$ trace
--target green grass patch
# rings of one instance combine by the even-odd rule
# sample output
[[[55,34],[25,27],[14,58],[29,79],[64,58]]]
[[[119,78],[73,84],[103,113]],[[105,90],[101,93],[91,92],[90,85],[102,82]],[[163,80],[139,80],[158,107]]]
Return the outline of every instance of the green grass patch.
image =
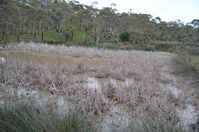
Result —
[[[44,41],[63,41],[63,35],[58,33],[52,32],[44,32]]]
[[[74,38],[73,38],[75,42],[83,42],[85,39],[85,33],[81,31],[78,31],[78,30],[74,32]]]
[[[20,40],[24,41],[31,40],[33,39],[32,35],[28,34],[22,34],[24,35],[20,35]]]

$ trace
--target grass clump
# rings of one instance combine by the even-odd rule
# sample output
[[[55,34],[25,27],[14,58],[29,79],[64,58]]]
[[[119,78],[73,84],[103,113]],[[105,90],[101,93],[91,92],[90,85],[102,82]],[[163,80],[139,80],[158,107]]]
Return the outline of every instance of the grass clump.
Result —
[[[4,103],[6,104],[1,104],[0,107],[0,131],[5,132],[5,131],[20,132],[34,132],[38,131],[53,132],[76,132],[81,131],[86,132],[93,131],[92,125],[88,121],[78,114],[70,114],[64,118],[60,118],[55,110],[51,108],[47,108],[43,109],[39,108],[34,105],[34,102],[27,102],[22,101],[13,103],[9,102]]]
[[[163,120],[159,119],[154,119],[147,117],[144,118],[140,120],[134,121],[131,122],[129,126],[126,130],[126,131],[141,132],[182,132],[184,131],[177,126],[175,126],[171,123],[165,122]]]

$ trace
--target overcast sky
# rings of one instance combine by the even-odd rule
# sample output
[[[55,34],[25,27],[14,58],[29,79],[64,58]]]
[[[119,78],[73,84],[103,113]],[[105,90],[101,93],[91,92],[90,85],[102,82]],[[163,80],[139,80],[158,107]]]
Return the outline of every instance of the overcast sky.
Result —
[[[135,13],[143,13],[150,14],[155,17],[158,16],[164,21],[170,21],[179,19],[186,23],[189,22],[190,22],[194,19],[199,19],[199,0],[76,0],[82,3],[87,5],[91,5],[92,2],[97,1],[98,3],[98,8],[106,7],[109,6],[110,8],[111,3],[115,3],[117,5],[116,8],[119,12],[128,12],[130,8]]]

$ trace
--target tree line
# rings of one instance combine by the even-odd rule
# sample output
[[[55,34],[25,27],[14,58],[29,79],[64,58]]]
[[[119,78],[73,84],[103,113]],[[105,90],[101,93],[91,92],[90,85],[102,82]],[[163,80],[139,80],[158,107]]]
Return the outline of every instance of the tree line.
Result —
[[[118,45],[134,45],[134,47],[139,47],[143,46],[146,48],[164,48],[168,48],[172,45],[190,46],[195,48],[199,47],[199,19],[195,19],[191,22],[185,24],[179,20],[168,22],[162,21],[160,17],[154,17],[149,14],[139,14],[130,12],[126,13],[117,13],[116,6],[113,2],[110,7],[106,7],[102,9],[98,9],[94,8],[97,2],[93,2],[90,6],[80,4],[78,1],[73,0],[66,2],[63,0],[0,0],[0,43],[4,44],[7,43],[25,41],[30,41],[52,43],[72,43],[82,45],[99,45],[102,43],[110,43]],[[153,44],[157,43],[157,45],[150,45]]]

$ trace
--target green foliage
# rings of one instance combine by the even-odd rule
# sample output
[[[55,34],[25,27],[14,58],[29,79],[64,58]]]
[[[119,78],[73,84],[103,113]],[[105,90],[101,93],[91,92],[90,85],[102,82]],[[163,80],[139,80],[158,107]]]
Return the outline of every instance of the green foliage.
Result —
[[[83,42],[85,38],[85,33],[81,31],[78,31],[78,30],[74,32],[74,41],[77,42]]]
[[[164,42],[166,43],[159,43],[155,44],[154,49],[160,51],[169,51],[169,49],[170,49],[175,45],[170,44],[172,43]]]
[[[63,37],[60,33],[52,32],[44,32],[44,41],[48,42],[52,41],[56,42],[57,41],[62,41]]]
[[[57,113],[53,109],[49,108],[44,109],[36,107],[33,102],[26,102],[28,101],[23,102],[19,101],[21,102],[14,103],[10,102],[6,102],[6,104],[0,104],[0,131],[4,131],[23,132],[33,132],[40,131],[40,132],[44,131],[49,132],[74,132],[72,131],[92,132],[93,130],[92,125],[88,121],[78,114],[77,113],[71,114],[62,119],[61,120]]]
[[[128,32],[124,32],[120,34],[119,37],[122,42],[125,42],[130,40],[130,33]]]
[[[199,19],[195,19],[191,22],[195,27],[199,28]]]

